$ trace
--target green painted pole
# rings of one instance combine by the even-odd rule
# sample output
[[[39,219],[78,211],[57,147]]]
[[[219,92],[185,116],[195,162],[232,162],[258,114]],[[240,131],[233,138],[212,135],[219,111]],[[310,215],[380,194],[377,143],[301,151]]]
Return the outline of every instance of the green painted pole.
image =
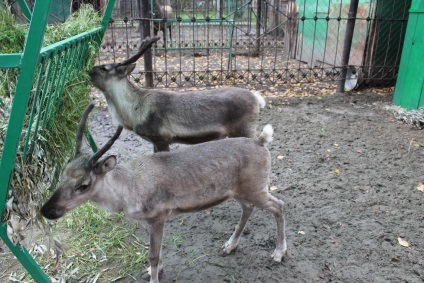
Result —
[[[36,0],[32,15],[23,0],[18,0],[23,8],[25,15],[28,19],[37,19],[30,22],[29,29],[26,40],[24,50],[22,54],[0,54],[0,67],[11,67],[20,68],[20,74],[17,83],[10,116],[3,147],[3,151],[0,162],[0,237],[13,253],[23,266],[37,283],[51,282],[43,271],[25,248],[19,245],[15,245],[8,237],[7,232],[7,225],[4,218],[5,206],[9,189],[10,182],[14,169],[18,147],[27,110],[29,106],[28,104],[38,64],[40,60],[40,54],[49,50],[60,46],[63,42],[53,44],[45,48],[41,49],[44,34],[46,28],[48,15],[50,8],[51,0]],[[98,40],[99,45],[103,37],[112,12],[115,0],[110,0],[104,15],[100,34]]]
[[[12,242],[10,240],[7,235],[7,228],[6,223],[0,223],[0,237],[10,250],[16,257],[19,261],[26,269],[37,283],[42,282],[51,282],[36,262],[25,248],[19,245],[16,245]]]
[[[18,3],[20,7],[23,14],[28,21],[29,22],[31,21],[32,15],[30,10],[25,0],[18,0]]]
[[[9,123],[13,121],[13,127],[8,127],[4,143],[4,149],[0,164],[0,211],[3,212],[10,179],[14,168],[17,148],[22,128],[35,73],[39,59],[39,54],[45,30],[51,0],[37,0],[35,4],[33,14],[37,21],[31,22],[23,53],[20,67],[21,71],[17,82],[15,95],[13,101]]]
[[[31,276],[38,282],[51,282],[45,274],[27,251],[18,245],[14,245],[7,236],[7,226],[4,222],[3,215],[11,177],[14,169],[17,149],[21,133],[30,94],[35,73],[39,59],[39,55],[46,26],[51,0],[37,0],[34,6],[32,18],[37,20],[31,21],[20,66],[21,71],[19,76],[13,101],[9,123],[4,143],[3,152],[0,164],[0,212],[2,216],[0,224],[0,236]]]

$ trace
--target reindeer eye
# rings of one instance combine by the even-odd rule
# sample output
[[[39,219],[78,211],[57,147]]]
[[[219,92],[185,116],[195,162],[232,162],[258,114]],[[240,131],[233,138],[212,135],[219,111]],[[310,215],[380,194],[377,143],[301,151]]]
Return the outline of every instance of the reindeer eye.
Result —
[[[81,184],[83,185],[80,185],[77,189],[82,192],[83,192],[89,189],[90,187],[90,186],[86,184]]]

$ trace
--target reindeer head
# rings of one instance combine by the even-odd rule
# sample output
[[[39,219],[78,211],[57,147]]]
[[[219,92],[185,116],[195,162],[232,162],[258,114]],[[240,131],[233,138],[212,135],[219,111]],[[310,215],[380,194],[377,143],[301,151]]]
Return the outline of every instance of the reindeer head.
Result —
[[[152,38],[148,37],[144,39],[141,43],[139,50],[135,55],[128,59],[122,62],[118,63],[113,63],[95,66],[88,72],[91,78],[93,85],[103,91],[107,90],[109,86],[113,85],[117,83],[124,78],[126,78],[134,69],[136,65],[135,62],[156,42],[161,38],[157,36]]]
[[[90,103],[87,107],[80,121],[76,138],[76,149],[74,157],[65,167],[61,175],[59,186],[50,199],[45,203],[41,209],[42,215],[49,219],[56,219],[61,217],[67,212],[94,197],[96,193],[94,184],[108,172],[115,168],[117,162],[115,156],[109,156],[100,161],[100,157],[110,148],[119,136],[122,131],[122,126],[118,126],[117,130],[111,139],[97,152],[94,155],[81,152],[83,135],[87,118],[90,112],[94,107],[94,103]]]

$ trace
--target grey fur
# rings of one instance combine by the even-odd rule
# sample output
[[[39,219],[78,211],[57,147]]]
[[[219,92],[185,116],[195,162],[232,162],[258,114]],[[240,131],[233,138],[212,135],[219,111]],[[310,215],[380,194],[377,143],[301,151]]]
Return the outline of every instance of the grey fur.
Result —
[[[258,138],[236,138],[219,140],[183,148],[170,152],[163,152],[137,158],[128,166],[118,165],[115,155],[109,156],[99,161],[91,168],[87,166],[92,154],[79,154],[64,169],[59,187],[41,209],[41,213],[48,219],[57,219],[72,209],[89,200],[112,212],[124,212],[129,218],[146,222],[150,230],[150,247],[149,254],[150,266],[148,270],[151,275],[150,282],[159,283],[158,274],[163,268],[161,247],[165,220],[175,215],[186,212],[195,212],[218,204],[232,198],[239,202],[243,210],[242,217],[233,234],[223,247],[225,254],[236,250],[244,227],[255,206],[271,212],[277,220],[277,246],[271,257],[279,263],[286,252],[286,245],[284,211],[284,203],[270,194],[268,188],[271,159],[266,144],[272,140],[272,127],[267,125]]]
[[[127,129],[133,131],[143,138],[153,143],[155,152],[162,151],[169,151],[169,145],[175,143],[194,144],[227,137],[256,137],[256,123],[259,113],[259,108],[265,106],[265,100],[257,93],[244,89],[235,87],[178,93],[163,90],[138,88],[131,83],[127,77],[135,68],[135,64],[124,65],[120,63],[113,63],[104,65],[95,66],[90,72],[90,76],[94,85],[104,93],[111,114],[115,121]]]

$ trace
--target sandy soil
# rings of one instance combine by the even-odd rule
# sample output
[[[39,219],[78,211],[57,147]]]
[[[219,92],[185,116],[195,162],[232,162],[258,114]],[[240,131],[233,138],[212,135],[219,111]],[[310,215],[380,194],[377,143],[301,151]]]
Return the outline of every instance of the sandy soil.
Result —
[[[276,100],[260,112],[259,128],[270,122],[275,128],[274,140],[270,147],[272,162],[270,185],[278,188],[272,193],[286,203],[288,254],[281,264],[273,262],[270,257],[275,245],[276,226],[273,216],[258,209],[249,221],[237,251],[229,256],[222,256],[221,247],[230,236],[242,211],[236,202],[230,201],[208,210],[193,214],[180,215],[167,222],[164,244],[164,274],[161,282],[356,282],[424,282],[424,193],[416,189],[419,182],[423,182],[424,139],[423,132],[395,119],[392,111],[386,109],[391,103],[391,95],[368,94],[364,95],[345,94],[297,99]],[[130,132],[125,131],[112,150],[119,155],[122,162],[134,157],[152,152],[152,146]],[[106,107],[102,106],[91,115],[90,128],[96,140],[103,142],[112,135],[115,129]],[[148,242],[146,231],[140,228],[140,236]],[[139,279],[143,267],[131,274]],[[399,238],[407,242],[409,247],[401,246]],[[130,278],[119,282],[132,282]],[[171,150],[178,150],[178,145]]]

